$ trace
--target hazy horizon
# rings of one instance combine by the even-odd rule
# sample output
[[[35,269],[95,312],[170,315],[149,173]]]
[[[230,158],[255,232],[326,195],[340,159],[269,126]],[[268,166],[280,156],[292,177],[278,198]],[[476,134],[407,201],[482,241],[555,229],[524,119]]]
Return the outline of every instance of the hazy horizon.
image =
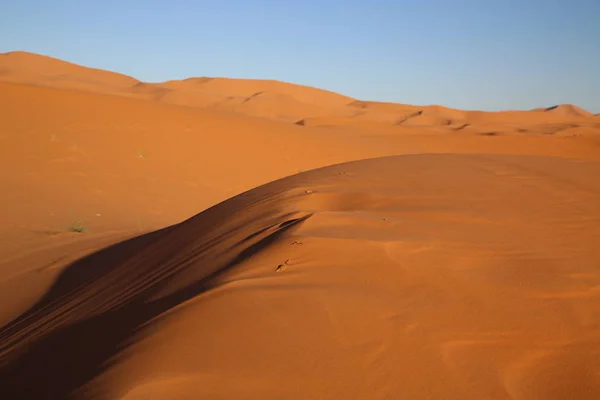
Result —
[[[386,101],[421,105],[436,104],[462,109],[494,110],[527,109],[570,103],[594,113],[600,112],[600,50],[594,40],[600,37],[600,1],[582,0],[570,4],[556,1],[506,1],[501,4],[483,4],[475,1],[380,1],[376,3],[335,1],[292,3],[257,1],[252,4],[238,1],[213,3],[187,0],[169,3],[168,11],[160,1],[105,2],[93,5],[72,1],[58,1],[48,4],[24,0],[0,6],[0,53],[21,50],[45,55],[86,66],[118,72],[148,82],[153,82],[202,76],[277,80],[321,88],[364,100]]]

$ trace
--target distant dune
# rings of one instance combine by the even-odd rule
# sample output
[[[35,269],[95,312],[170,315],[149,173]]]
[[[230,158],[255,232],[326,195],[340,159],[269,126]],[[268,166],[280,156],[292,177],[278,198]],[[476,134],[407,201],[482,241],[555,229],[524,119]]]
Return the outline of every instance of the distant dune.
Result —
[[[275,81],[215,78],[149,83],[115,73],[83,67],[42,56],[17,52],[0,55],[0,399],[64,400],[229,399],[384,399],[597,400],[600,396],[600,270],[600,123],[598,118],[572,105],[526,111],[463,111],[436,105],[421,106],[358,100],[319,89]]]
[[[573,105],[561,105],[529,111],[509,111],[497,112],[463,111],[440,106],[421,106],[358,100],[329,91],[306,86],[270,80],[240,79],[201,77],[155,83],[145,83],[124,75],[80,66],[48,57],[24,52],[13,52],[0,55],[0,81],[73,89],[130,97],[195,108],[205,108],[293,123],[301,121],[329,121],[321,126],[336,127],[358,126],[362,129],[371,123],[431,129],[437,131],[453,132],[458,127],[469,126],[469,131],[486,134],[490,131],[489,124],[495,125],[493,131],[503,135],[510,134],[534,134],[539,131],[534,125],[553,123],[574,123],[588,131],[597,129],[592,118],[593,114]],[[514,129],[515,124],[520,125],[521,131]],[[386,131],[393,132],[393,128],[387,127]],[[354,119],[361,122],[354,123],[349,120]]]
[[[271,80],[234,79],[220,78],[192,78],[184,80],[164,82],[161,86],[178,89],[184,89],[193,90],[206,93],[216,93],[228,97],[237,97],[250,98],[262,93],[276,93],[280,95],[285,95],[292,96],[299,101],[305,103],[328,107],[345,105],[355,99],[335,93],[306,86],[298,85]]]
[[[332,113],[342,114],[335,108],[343,107],[354,99],[331,92],[310,87],[271,80],[262,80],[215,78],[192,78],[161,83],[145,83],[124,75],[85,67],[44,56],[23,52],[12,52],[0,55],[0,81],[31,84],[66,89],[74,89],[147,99],[172,104],[193,107],[212,108],[273,119],[285,120],[292,122],[307,115],[328,115]]]
[[[541,109],[537,109],[537,111],[542,111],[550,113],[567,117],[589,117],[593,116],[593,114],[579,107],[575,106],[571,104],[563,104]]]
[[[156,85],[162,88],[166,88],[171,91],[159,100],[170,103],[194,107],[205,107],[267,118],[292,122],[307,115],[320,115],[339,114],[344,112],[338,110],[354,99],[328,91],[270,80],[231,79],[221,78],[193,78],[180,81],[171,81]]]
[[[20,51],[5,53],[0,53],[0,81],[20,83],[62,88],[78,89],[102,93],[116,93],[129,88],[139,83],[137,79],[121,74],[82,66],[53,58]]]

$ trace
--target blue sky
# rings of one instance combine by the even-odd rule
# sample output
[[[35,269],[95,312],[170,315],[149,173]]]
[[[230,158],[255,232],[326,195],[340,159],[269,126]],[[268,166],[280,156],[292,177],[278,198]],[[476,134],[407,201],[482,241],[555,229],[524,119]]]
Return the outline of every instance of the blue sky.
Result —
[[[99,1],[71,0],[0,0],[0,52],[23,50],[44,54],[89,66],[116,71],[151,82],[195,76],[215,76],[275,79],[324,88],[362,99],[418,104],[440,104],[463,109],[526,109],[563,103],[573,103],[596,113],[600,113],[600,0],[496,0],[303,0],[212,0],[107,0]]]

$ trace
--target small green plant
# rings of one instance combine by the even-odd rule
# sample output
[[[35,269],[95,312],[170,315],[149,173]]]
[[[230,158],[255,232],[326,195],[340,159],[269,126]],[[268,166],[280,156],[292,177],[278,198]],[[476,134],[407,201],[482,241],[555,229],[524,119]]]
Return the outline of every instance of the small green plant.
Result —
[[[68,228],[69,231],[72,232],[82,233],[86,231],[86,227],[83,224],[78,222],[73,222]]]

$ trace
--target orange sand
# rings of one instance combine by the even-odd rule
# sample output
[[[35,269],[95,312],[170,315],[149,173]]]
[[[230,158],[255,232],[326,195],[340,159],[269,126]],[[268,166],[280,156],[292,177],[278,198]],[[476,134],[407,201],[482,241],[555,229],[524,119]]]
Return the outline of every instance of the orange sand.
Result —
[[[314,88],[272,81],[201,78],[148,84],[120,74],[91,69],[28,53],[16,52],[0,56],[0,399],[380,399],[600,399],[600,126],[597,116],[570,104],[527,111],[486,112],[363,101]]]

